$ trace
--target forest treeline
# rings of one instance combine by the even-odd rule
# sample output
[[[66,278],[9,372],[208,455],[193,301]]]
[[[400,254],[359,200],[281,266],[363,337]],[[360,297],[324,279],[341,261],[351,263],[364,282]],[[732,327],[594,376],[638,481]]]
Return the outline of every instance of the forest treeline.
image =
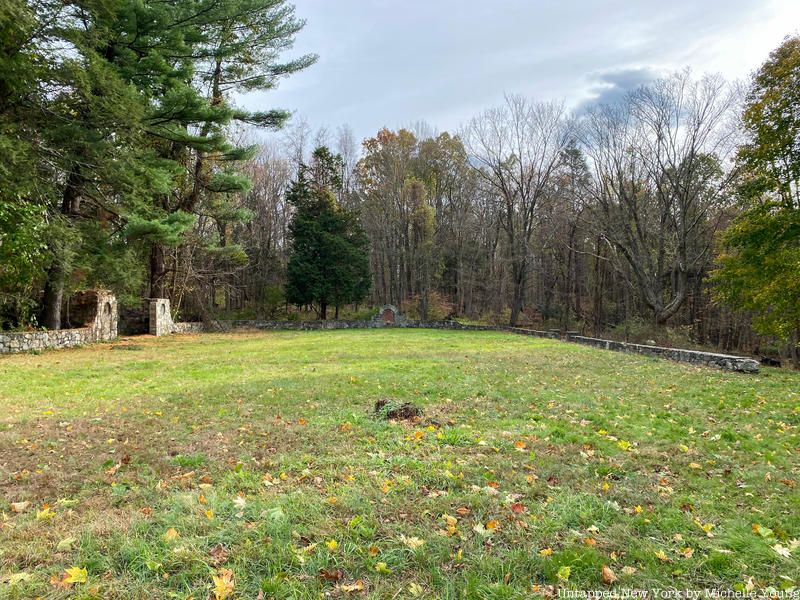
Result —
[[[388,302],[419,318],[455,318],[579,330],[590,333],[791,356],[798,363],[800,302],[800,38],[786,38],[745,86],[684,71],[644,85],[614,103],[569,110],[565,105],[512,95],[468,121],[459,131],[439,133],[424,125],[380,131],[360,144],[347,126],[315,132],[284,110],[246,111],[235,102],[248,92],[267,89],[314,62],[315,56],[285,58],[303,24],[284,0],[182,0],[178,2],[13,0],[0,6],[0,323],[4,328],[70,326],[66,300],[76,290],[94,287],[112,288],[126,307],[136,308],[148,297],[170,297],[174,309],[189,319],[226,315],[290,318],[366,312]],[[282,129],[283,133],[259,144],[258,129]]]

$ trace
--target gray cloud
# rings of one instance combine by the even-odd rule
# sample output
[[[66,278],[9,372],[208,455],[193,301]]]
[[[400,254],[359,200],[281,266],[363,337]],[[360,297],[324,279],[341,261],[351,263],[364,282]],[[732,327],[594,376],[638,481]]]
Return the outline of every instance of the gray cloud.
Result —
[[[647,0],[496,0],[492,3],[463,0],[294,0],[298,15],[308,20],[307,28],[298,35],[295,53],[315,52],[320,55],[319,64],[284,81],[278,90],[237,99],[248,107],[261,109],[279,106],[297,111],[314,127],[350,124],[359,138],[372,135],[382,126],[395,127],[423,119],[441,130],[455,128],[482,109],[501,102],[504,93],[521,93],[541,100],[564,99],[570,107],[585,107],[588,103],[612,100],[659,74],[690,67],[696,72],[721,72],[730,79],[744,77],[800,22],[800,3],[796,0]]]
[[[612,70],[590,76],[591,84],[588,91],[591,96],[578,104],[576,108],[577,113],[596,105],[607,104],[613,104],[621,100],[630,92],[664,75],[664,73],[654,69],[643,67]]]

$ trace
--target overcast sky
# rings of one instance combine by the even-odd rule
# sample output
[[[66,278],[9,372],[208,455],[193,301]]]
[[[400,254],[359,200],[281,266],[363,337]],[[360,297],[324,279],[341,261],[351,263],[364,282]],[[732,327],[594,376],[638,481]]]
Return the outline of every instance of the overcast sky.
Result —
[[[439,130],[453,130],[483,109],[501,102],[504,93],[522,93],[539,100],[562,99],[575,108],[598,98],[611,98],[659,74],[689,66],[697,73],[719,72],[732,79],[744,78],[758,66],[783,37],[800,29],[800,0],[481,0],[294,0],[298,16],[307,20],[307,25],[297,38],[293,54],[316,53],[320,59],[314,66],[283,81],[277,90],[249,96],[239,101],[251,108],[286,108],[305,118],[314,129],[349,124],[360,141],[384,126],[395,128],[423,120]]]

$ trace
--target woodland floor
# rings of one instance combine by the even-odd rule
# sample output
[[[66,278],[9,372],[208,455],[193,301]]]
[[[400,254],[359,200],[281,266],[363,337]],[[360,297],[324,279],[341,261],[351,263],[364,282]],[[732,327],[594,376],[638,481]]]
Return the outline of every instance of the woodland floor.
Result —
[[[748,376],[503,333],[406,330],[363,330],[131,338],[88,348],[0,357],[0,598],[359,598],[527,598],[573,589],[752,589],[800,587],[800,374],[772,369]],[[422,420],[393,422],[372,413],[381,398],[417,404],[425,411]]]

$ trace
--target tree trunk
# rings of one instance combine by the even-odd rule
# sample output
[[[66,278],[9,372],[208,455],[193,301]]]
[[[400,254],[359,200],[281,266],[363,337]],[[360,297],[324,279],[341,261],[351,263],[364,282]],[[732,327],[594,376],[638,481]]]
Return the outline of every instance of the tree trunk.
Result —
[[[57,330],[61,328],[61,314],[62,308],[66,274],[59,264],[56,261],[49,269],[47,275],[47,279],[44,290],[42,314],[42,325],[50,330]]]
[[[524,296],[526,280],[525,264],[517,264],[513,266],[513,295],[510,319],[510,326],[516,327],[524,304]]]
[[[167,298],[166,281],[166,262],[165,249],[162,244],[155,242],[151,248],[150,259],[150,298]]]
[[[320,319],[322,320],[326,320],[327,318],[327,302],[321,302],[320,307]]]
[[[68,248],[62,247],[55,250],[53,262],[48,270],[42,304],[42,325],[51,330],[57,330],[61,328],[61,314],[64,297],[64,292],[67,276],[66,257],[55,255],[60,252],[69,252]],[[77,168],[70,171],[62,197],[61,214],[69,218],[77,215],[80,210],[80,200],[83,178]]]

